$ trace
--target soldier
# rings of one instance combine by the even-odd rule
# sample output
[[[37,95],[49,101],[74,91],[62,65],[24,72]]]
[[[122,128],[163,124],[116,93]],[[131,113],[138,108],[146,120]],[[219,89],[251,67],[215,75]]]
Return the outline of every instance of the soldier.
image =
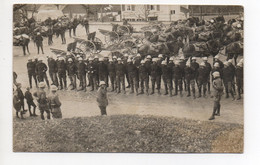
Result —
[[[117,57],[115,56],[112,57],[114,64],[117,64]]]
[[[149,87],[149,75],[148,70],[145,65],[145,61],[143,60],[142,59],[141,64],[139,68],[139,76],[141,88],[141,90],[140,94],[144,94],[144,85],[145,83],[146,94],[149,95],[148,91]]]
[[[36,66],[34,62],[33,63],[31,58],[28,58],[27,69],[29,80],[30,88],[32,88],[32,76],[34,78],[37,89],[38,87],[37,80],[35,70]]]
[[[96,70],[97,78],[96,77],[97,84],[96,85],[96,89],[98,89],[99,81],[100,81],[99,78],[99,59],[97,55],[96,54],[93,61],[94,65],[94,66]]]
[[[179,66],[181,70],[182,84],[184,80],[184,88],[186,92],[187,89],[185,81],[185,74],[184,69],[186,66],[186,64],[184,56],[181,56],[179,60],[181,60],[179,62]]]
[[[175,64],[173,62],[174,58],[172,57],[169,58],[169,63],[167,65],[168,68],[170,73],[171,86],[173,89],[173,81],[172,83],[173,79],[174,71]]]
[[[106,72],[106,80],[105,78],[106,82],[105,80],[106,86],[107,87],[109,87],[108,76],[109,76],[108,72],[108,68],[109,60],[107,53],[106,55],[105,53],[103,63],[105,64]]]
[[[157,63],[157,59],[155,58],[153,58],[152,61],[153,63],[151,65],[151,74],[152,90],[151,95],[154,94],[155,82],[156,82],[158,92],[159,96],[161,94],[160,91],[160,86],[161,74],[161,70]]]
[[[124,78],[125,74],[125,67],[123,63],[122,65],[122,61],[121,58],[119,58],[117,59],[118,63],[116,66],[116,73],[117,89],[117,93],[120,93],[121,91],[121,85],[122,83],[122,87],[124,94],[126,93],[125,90],[125,82]]]
[[[220,116],[220,107],[221,107],[220,103],[221,97],[223,94],[223,86],[222,81],[220,77],[220,73],[218,72],[213,72],[213,81],[212,85],[214,90],[214,103],[212,116],[208,119],[211,120],[215,119],[215,115]]]
[[[195,70],[191,68],[191,64],[188,62],[186,62],[185,73],[185,80],[188,92],[188,93],[187,97],[191,96],[190,88],[191,86],[193,97],[194,100],[196,98],[195,93],[195,84],[196,74]]]
[[[134,60],[134,64],[137,68],[137,75],[138,87],[139,89],[139,76],[140,78],[139,73],[139,68],[141,64],[141,55],[138,53],[135,58]]]
[[[21,89],[22,86],[21,83],[17,83],[17,89],[16,89],[18,93],[18,97],[20,101],[22,109],[23,109],[23,113],[27,112],[26,111],[24,107],[24,95]]]
[[[219,58],[220,58],[219,55],[216,55],[214,58],[214,65],[217,61],[219,64],[220,69],[223,69],[224,68],[224,64],[223,63]]]
[[[51,88],[51,92],[48,96],[48,102],[50,111],[51,109],[52,117],[55,118],[62,118],[61,107],[60,109],[61,105],[62,105],[56,92],[58,88],[54,85],[52,85]]]
[[[30,91],[30,88],[29,87],[25,88],[28,90],[25,92],[25,98],[27,102],[28,107],[30,115],[31,116],[37,116],[35,110],[36,112],[36,107],[37,107],[34,102],[33,99],[32,95]],[[33,110],[33,114],[31,111],[31,105],[34,109]]]
[[[73,61],[72,58],[69,58],[68,60],[67,69],[69,78],[71,82],[72,86],[71,90],[76,90],[77,87],[76,82],[77,69],[76,65]]]
[[[127,66],[127,70],[129,78],[131,90],[130,94],[131,92],[131,94],[134,93],[134,87],[136,92],[136,97],[138,94],[138,75],[137,70],[138,70],[136,66],[133,63],[131,59],[128,59],[127,62],[128,63]]]
[[[78,91],[83,90],[84,90],[85,93],[86,89],[86,71],[87,69],[85,63],[84,63],[82,58],[81,57],[78,59],[77,70],[78,78],[79,78],[81,86],[80,87],[82,88],[78,89]]]
[[[237,65],[235,72],[236,77],[237,93],[238,93],[237,100],[241,99],[241,94],[243,91],[243,65],[240,61]]]
[[[207,72],[208,80],[207,78],[208,90],[208,94],[210,94],[210,74],[212,69],[211,65],[208,61],[208,58],[207,57],[203,57],[203,62],[205,63]]]
[[[235,79],[235,71],[236,69],[232,62],[234,61],[231,59],[229,59],[228,62],[228,66],[230,69],[232,77],[232,88],[235,95],[235,90],[236,92],[235,87],[235,81],[234,83]]]
[[[53,84],[57,86],[59,85],[58,82],[57,74],[58,70],[56,59],[55,61],[51,55],[50,55],[48,59],[48,62],[49,74],[52,81],[52,85]]]
[[[130,82],[129,78],[128,71],[129,70],[125,69],[125,75],[128,85],[127,84],[126,88],[130,88]],[[123,63],[125,68],[127,68],[127,66],[128,54],[126,54],[128,53],[124,54],[124,59],[123,57],[122,63]]]
[[[112,88],[111,92],[115,91],[116,89],[116,82],[115,78],[116,80],[116,75],[115,64],[112,59],[109,59],[108,70],[110,80]]]
[[[40,33],[41,32],[37,32],[37,35],[35,39],[35,42],[37,46],[38,55],[41,47],[42,54],[44,54],[43,49],[43,45],[42,41],[43,43],[43,38]]]
[[[158,56],[157,64],[161,65],[163,60],[163,56],[164,55],[160,54]]]
[[[98,68],[96,64],[94,64],[93,60],[94,59],[90,57],[89,59],[89,63],[87,67],[88,78],[90,82],[91,87],[92,87],[91,91],[94,91],[94,89],[97,89],[98,81],[97,82],[98,76],[97,71],[98,69],[96,68]]]
[[[21,100],[19,99],[17,90],[15,90],[13,94],[13,105],[16,111],[16,117],[19,118],[20,118],[19,115],[19,111],[20,113],[21,119],[24,119],[23,114],[23,112],[21,110]]]
[[[203,61],[200,65],[199,69],[198,70],[198,75],[197,79],[198,83],[199,96],[197,97],[201,97],[201,90],[203,87],[203,96],[206,97],[206,92],[207,78],[208,78],[207,75],[207,71],[206,66],[204,62]]]
[[[39,90],[33,94],[35,96],[38,103],[38,106],[41,114],[41,118],[42,120],[46,119],[44,117],[44,112],[48,113],[47,114],[47,119],[50,119],[50,113],[48,104],[48,100],[46,96],[46,92],[44,91],[45,87],[45,83],[44,82],[40,82],[39,85]]]
[[[199,63],[198,65],[196,57],[192,57],[190,65],[191,68],[194,72],[195,76],[195,80],[198,86],[197,78],[198,76]]]
[[[100,57],[98,66],[99,70],[98,68],[99,73],[98,76],[99,74],[99,79],[100,81],[104,81],[107,82],[108,80],[107,81],[108,77],[108,69],[106,64],[105,63],[103,58],[101,58]]]
[[[38,62],[37,63],[36,68],[35,72],[36,70],[36,74],[38,78],[39,83],[40,82],[43,82],[45,80],[49,89],[49,86],[50,88],[49,83],[46,72],[48,69],[45,63],[43,63],[43,59],[44,58],[40,57]]]
[[[182,89],[183,91],[182,84],[182,76],[183,72],[182,74],[182,69],[181,69],[179,61],[176,61],[175,64],[174,71],[173,69],[174,75],[173,75],[175,86],[175,92],[174,96],[177,96],[178,94],[178,90],[179,88],[181,98],[182,96]]]
[[[147,55],[145,62],[145,67],[147,68],[148,74],[149,75],[148,78],[148,86],[149,84],[149,77],[151,74],[151,69],[152,59],[150,55]]]
[[[171,84],[172,78],[171,80],[172,73],[170,69],[166,64],[167,64],[166,61],[162,61],[161,67],[162,71],[162,76],[165,88],[165,94],[163,95],[167,95],[168,93],[168,91],[169,89],[170,97],[172,97],[172,82]]]
[[[97,92],[97,99],[98,105],[101,111],[101,115],[107,115],[106,108],[108,106],[108,102],[107,95],[106,85],[104,81],[100,81],[100,87]]]
[[[229,66],[227,61],[224,62],[223,75],[223,81],[225,89],[226,94],[226,98],[229,98],[229,92],[231,95],[233,100],[235,99],[234,96],[233,90],[232,87],[232,73],[233,75],[232,71]]]
[[[53,30],[53,26],[48,26],[47,34],[48,38],[48,44],[49,46],[53,44],[53,42],[52,38],[54,33]]]
[[[63,88],[63,83],[64,85],[64,89],[67,90],[67,84],[66,77],[66,73],[67,65],[66,67],[65,59],[63,57],[59,57],[57,64],[58,72],[59,81],[60,89],[61,91]]]
[[[215,63],[214,64],[214,65],[212,69],[212,72],[213,73],[215,72],[219,72],[220,74],[220,78],[223,79],[223,72],[221,68],[220,67],[218,62],[217,62]],[[213,76],[213,74],[212,75],[212,82],[214,77]]]
[[[86,33],[88,36],[89,32],[89,22],[86,17],[85,19],[84,17],[83,22],[83,24],[85,28]]]

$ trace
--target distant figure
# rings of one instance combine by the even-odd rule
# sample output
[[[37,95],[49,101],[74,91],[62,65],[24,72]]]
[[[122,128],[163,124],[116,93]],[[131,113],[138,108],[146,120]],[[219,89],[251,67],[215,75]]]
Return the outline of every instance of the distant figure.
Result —
[[[47,34],[48,38],[48,44],[49,46],[53,44],[53,39],[52,39],[54,32],[53,31],[53,27],[52,26],[48,26]]]
[[[21,110],[21,102],[18,96],[18,93],[15,89],[13,96],[13,105],[16,111],[16,117],[19,118],[20,118],[19,116],[19,112],[20,112],[21,118],[21,119],[24,119],[23,114],[23,112]]]
[[[54,85],[52,85],[51,88],[51,92],[48,97],[49,109],[50,107],[53,118],[62,118],[62,115],[60,107],[61,107],[61,103],[58,96],[56,92],[58,88]]]
[[[86,17],[85,19],[84,17],[83,22],[83,24],[85,28],[87,36],[89,33],[89,22]]]
[[[220,73],[218,72],[214,72],[213,75],[213,83],[212,83],[214,91],[214,104],[212,116],[208,119],[210,120],[214,120],[215,119],[215,115],[220,116],[220,105],[221,107],[220,103],[221,97],[223,94],[223,85],[222,81],[220,77]]]
[[[100,81],[100,87],[97,92],[97,99],[98,105],[101,111],[101,115],[107,115],[106,108],[108,105],[107,92],[106,87],[106,83],[104,81]]]
[[[44,54],[43,49],[43,45],[42,41],[43,43],[43,38],[40,33],[41,32],[38,32],[36,38],[35,37],[35,42],[37,46],[37,51],[39,55],[40,47],[43,55]]]
[[[16,72],[13,72],[13,83],[16,87],[17,83],[17,81],[16,81],[18,76],[17,76]]]
[[[30,91],[30,87],[27,87],[27,91],[25,93],[25,98],[27,102],[28,107],[30,115],[31,116],[37,116],[35,112],[36,111],[36,107],[37,107],[34,102],[33,99],[32,95]],[[33,110],[33,114],[31,111],[31,105],[34,109]]]
[[[128,21],[125,19],[123,19],[123,25],[128,25]]]
[[[18,97],[20,101],[22,109],[23,109],[23,113],[26,111],[24,107],[24,95],[22,90],[21,89],[22,86],[21,83],[17,83],[17,89],[16,89],[18,93]]]

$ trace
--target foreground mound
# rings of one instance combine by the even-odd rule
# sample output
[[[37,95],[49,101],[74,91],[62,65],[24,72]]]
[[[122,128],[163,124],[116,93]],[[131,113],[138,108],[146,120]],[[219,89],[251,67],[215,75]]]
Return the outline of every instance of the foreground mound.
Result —
[[[243,126],[236,124],[219,123],[213,122],[205,122],[169,117],[143,116],[131,115],[117,115],[113,116],[102,116],[79,118],[74,118],[58,120],[42,121],[36,120],[26,121],[14,121],[13,130],[14,139],[13,150],[16,152],[243,152]]]

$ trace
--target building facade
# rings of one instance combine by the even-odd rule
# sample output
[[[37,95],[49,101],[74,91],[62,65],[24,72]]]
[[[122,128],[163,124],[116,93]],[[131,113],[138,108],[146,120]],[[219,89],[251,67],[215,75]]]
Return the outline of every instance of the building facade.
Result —
[[[122,18],[127,20],[130,21],[175,21],[180,19],[184,19],[189,17],[189,12],[188,5],[137,5],[127,4],[125,5],[121,5],[121,10]]]

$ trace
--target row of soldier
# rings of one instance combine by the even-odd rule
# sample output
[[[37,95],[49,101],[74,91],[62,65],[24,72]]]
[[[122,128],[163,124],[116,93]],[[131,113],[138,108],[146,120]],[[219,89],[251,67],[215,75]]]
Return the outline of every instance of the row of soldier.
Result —
[[[235,67],[232,63],[232,60],[225,61],[224,63],[220,60],[218,55],[214,57],[214,63],[213,68],[210,64],[207,57],[203,57],[203,62],[199,64],[194,56],[191,60],[185,61],[184,57],[176,58],[172,57],[168,59],[161,54],[157,58],[153,58],[149,55],[142,59],[138,53],[135,57],[125,54],[122,59],[115,56],[109,59],[106,55],[101,58],[97,56],[84,59],[79,55],[75,56],[72,53],[68,52],[65,58],[57,54],[57,58],[50,55],[47,60],[48,66],[43,63],[43,58],[28,59],[27,67],[28,71],[30,86],[32,89],[32,78],[34,78],[37,87],[37,83],[45,80],[47,85],[49,86],[49,81],[46,73],[48,69],[52,84],[58,86],[60,90],[67,89],[67,76],[69,77],[71,90],[86,91],[87,86],[90,86],[92,91],[96,90],[100,81],[105,81],[107,86],[111,85],[112,91],[126,93],[126,88],[130,88],[130,93],[143,94],[151,95],[155,93],[155,84],[158,94],[161,94],[161,81],[163,80],[165,95],[174,96],[178,95],[178,91],[181,97],[183,94],[183,85],[188,97],[192,95],[194,98],[203,96],[206,97],[206,90],[210,95],[210,90],[212,78],[211,73],[218,71],[224,84],[226,96],[228,98],[230,94],[234,100],[235,98],[235,94],[237,90],[237,99],[240,99],[243,91],[243,63],[242,59]],[[198,93],[198,97],[196,94],[195,85],[197,85]],[[125,87],[125,79],[127,80],[129,86]],[[149,83],[151,79],[151,90],[149,93]],[[79,87],[77,87],[77,78],[79,81]],[[110,85],[108,82],[110,79]],[[141,88],[139,92],[139,87]]]

